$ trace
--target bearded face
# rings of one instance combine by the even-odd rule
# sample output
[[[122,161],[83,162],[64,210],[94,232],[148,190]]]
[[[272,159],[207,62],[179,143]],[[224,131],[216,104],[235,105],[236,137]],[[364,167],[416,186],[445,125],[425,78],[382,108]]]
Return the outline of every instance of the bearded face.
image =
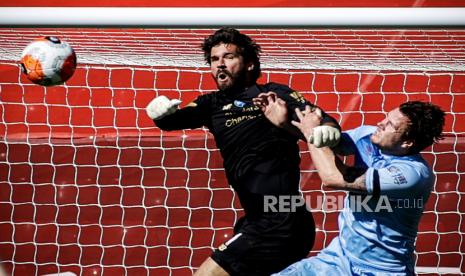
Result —
[[[225,90],[229,89],[233,87],[237,87],[246,86],[247,76],[248,71],[245,64],[242,56],[238,52],[238,47],[233,44],[227,44],[221,43],[211,48],[211,72],[219,90]]]

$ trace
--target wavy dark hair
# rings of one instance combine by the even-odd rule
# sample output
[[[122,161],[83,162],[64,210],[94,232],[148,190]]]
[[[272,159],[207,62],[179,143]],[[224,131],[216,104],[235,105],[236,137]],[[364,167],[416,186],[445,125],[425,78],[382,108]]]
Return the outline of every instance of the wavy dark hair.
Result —
[[[253,62],[254,66],[252,73],[252,79],[254,82],[261,76],[260,59],[261,47],[253,40],[247,35],[241,33],[237,30],[233,28],[227,27],[223,27],[205,39],[201,46],[204,53],[205,61],[209,64],[211,64],[211,49],[215,46],[221,43],[228,44],[233,44],[237,46],[239,53],[244,59],[245,63]]]
[[[399,106],[400,111],[409,118],[410,122],[408,127],[403,136],[403,138],[413,142],[413,146],[410,148],[409,153],[414,154],[421,151],[442,139],[443,137],[442,133],[445,122],[445,112],[439,107],[429,102],[413,101],[408,101]]]

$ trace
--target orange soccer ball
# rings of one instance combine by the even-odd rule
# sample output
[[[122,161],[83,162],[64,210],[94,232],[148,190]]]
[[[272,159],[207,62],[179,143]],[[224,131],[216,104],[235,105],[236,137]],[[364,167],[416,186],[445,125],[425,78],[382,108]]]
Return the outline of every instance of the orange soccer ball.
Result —
[[[47,86],[62,84],[72,76],[76,68],[77,62],[76,55],[72,47],[67,43],[55,37],[42,37],[31,42],[22,52],[20,64],[22,71],[28,79],[37,84]]]

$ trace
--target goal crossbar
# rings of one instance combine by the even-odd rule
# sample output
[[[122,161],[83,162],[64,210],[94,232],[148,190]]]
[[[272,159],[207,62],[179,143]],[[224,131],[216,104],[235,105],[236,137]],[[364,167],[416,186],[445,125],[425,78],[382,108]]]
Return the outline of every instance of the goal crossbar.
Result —
[[[417,26],[428,27],[465,27],[465,8],[164,8],[90,7],[5,7],[0,9],[0,26],[16,27],[61,26],[65,27],[106,26],[169,27],[210,27],[219,26],[250,27],[254,26],[267,27],[323,27],[335,27],[339,26],[348,27],[366,26],[375,27],[413,27]]]

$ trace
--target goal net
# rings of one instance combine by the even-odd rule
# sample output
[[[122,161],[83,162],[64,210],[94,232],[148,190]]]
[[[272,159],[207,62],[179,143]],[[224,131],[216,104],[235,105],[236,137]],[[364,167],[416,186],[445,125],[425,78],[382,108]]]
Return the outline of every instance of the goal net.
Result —
[[[161,95],[181,99],[184,105],[202,94],[212,92],[216,89],[199,47],[204,37],[212,33],[214,29],[91,29],[1,28],[0,36],[0,263],[14,275],[38,275],[60,273],[73,273],[79,275],[190,275],[212,251],[231,236],[233,223],[243,214],[237,198],[225,179],[221,157],[212,137],[206,129],[165,132],[157,129],[145,113],[145,107],[152,98]],[[435,188],[426,206],[416,244],[416,266],[418,274],[465,273],[465,182],[465,30],[461,29],[244,29],[263,47],[261,83],[272,81],[288,85],[338,119],[344,130],[364,124],[375,124],[391,109],[406,100],[427,100],[441,106],[447,113],[444,140],[423,152],[437,174]],[[78,59],[78,69],[65,85],[47,88],[32,84],[21,74],[18,63],[21,51],[32,39],[46,35],[58,37],[74,46]],[[302,168],[301,186],[304,194],[312,199],[343,195],[339,192],[324,190],[313,166],[305,145],[301,144]],[[317,227],[316,242],[311,254],[317,254],[337,233],[337,210],[324,210],[312,205]]]

